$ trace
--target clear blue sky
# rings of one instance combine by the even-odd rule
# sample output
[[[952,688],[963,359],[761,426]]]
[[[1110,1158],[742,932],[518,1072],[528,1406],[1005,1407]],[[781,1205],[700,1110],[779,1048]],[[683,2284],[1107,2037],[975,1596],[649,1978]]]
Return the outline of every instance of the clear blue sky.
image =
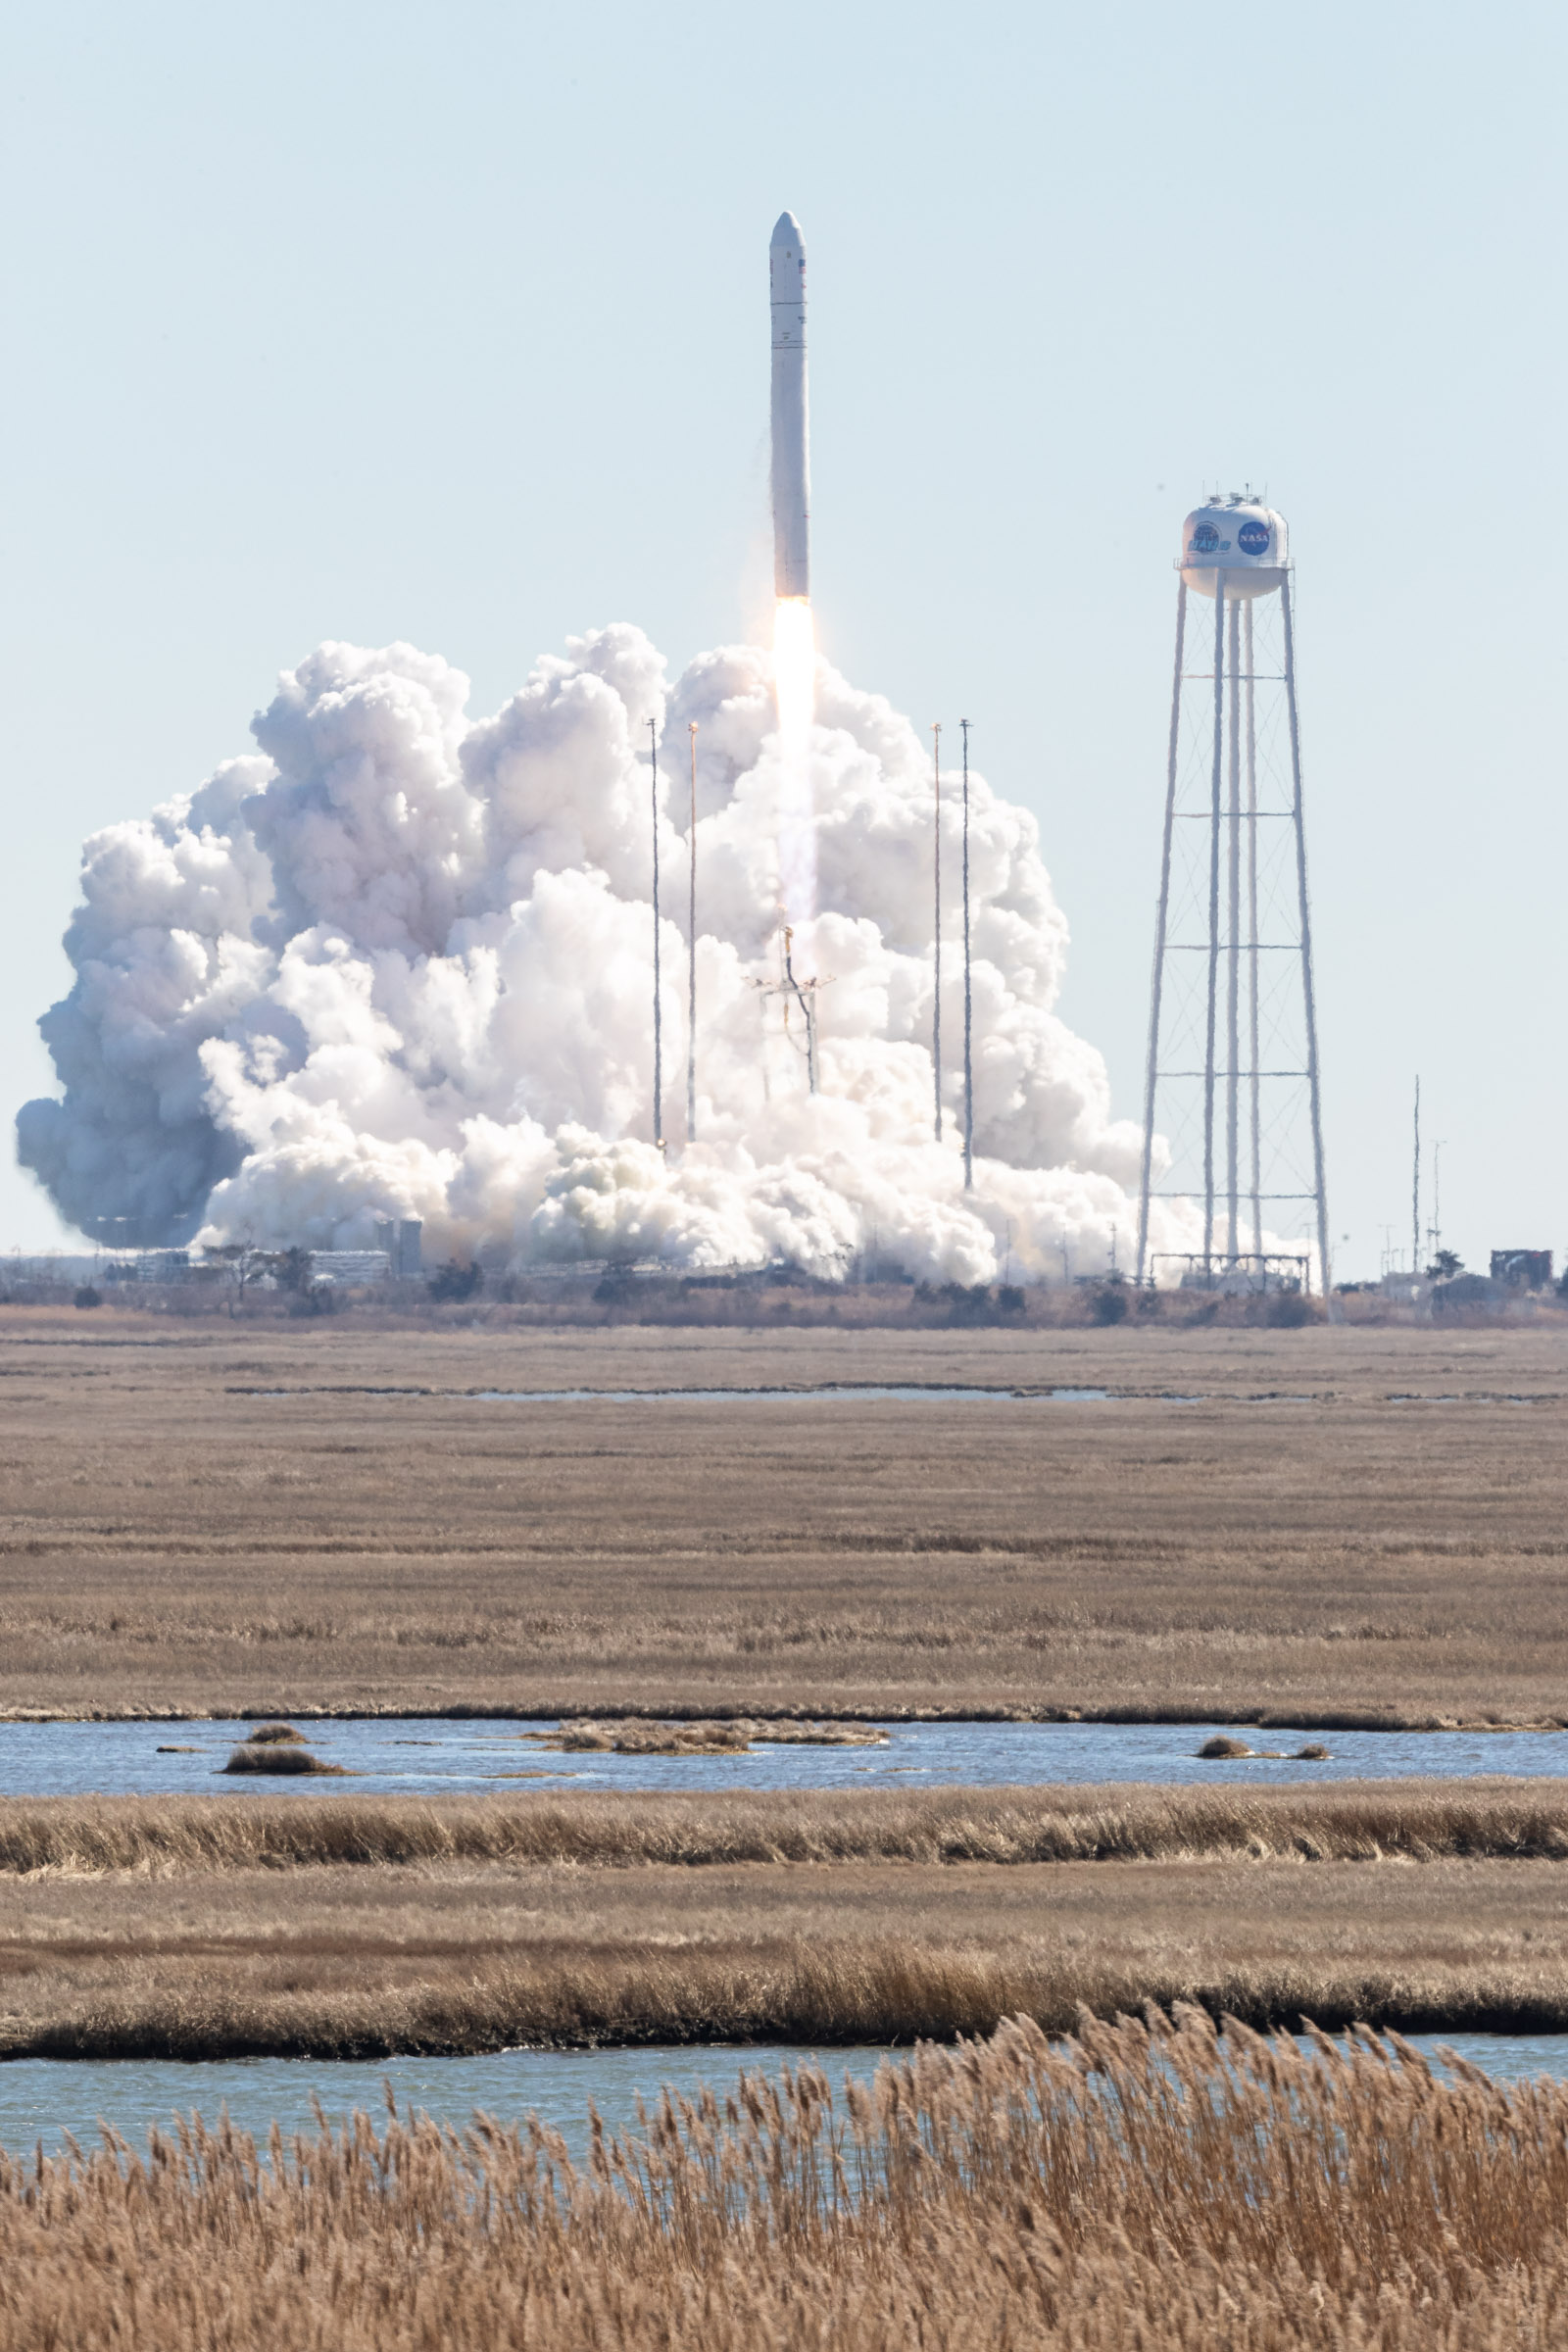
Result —
[[[483,711],[568,633],[617,617],[641,622],[673,662],[756,627],[765,592],[766,248],[782,206],[802,220],[811,267],[814,591],[825,651],[919,720],[969,715],[992,781],[1035,809],[1074,941],[1065,1015],[1106,1053],[1119,1110],[1139,1114],[1179,517],[1206,484],[1265,484],[1294,531],[1332,1214],[1342,1275],[1376,1271],[1383,1223],[1407,1232],[1409,1081],[1417,1068],[1443,1159],[1445,1235],[1474,1263],[1491,1245],[1568,1246],[1561,1039],[1568,874],[1562,713],[1564,20],[1560,8],[1038,6],[509,7],[502,5],[84,3],[13,13],[4,45],[6,838],[0,1093],[5,1114],[50,1080],[32,1021],[69,979],[59,948],[83,833],[187,787],[237,749],[275,676],[324,636],[415,640],[468,668]],[[60,1231],[29,1179],[0,1167],[0,1244],[47,1245]]]

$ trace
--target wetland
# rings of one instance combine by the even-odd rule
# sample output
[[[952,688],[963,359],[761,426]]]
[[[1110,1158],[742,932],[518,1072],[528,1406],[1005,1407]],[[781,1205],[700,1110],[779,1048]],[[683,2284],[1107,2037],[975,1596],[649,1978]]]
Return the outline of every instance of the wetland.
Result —
[[[163,1719],[286,1715],[787,1717],[872,1721],[1058,1717],[1322,1731],[1568,1722],[1568,1635],[1559,1598],[1568,1547],[1568,1339],[1557,1329],[853,1331],[515,1330],[452,1323],[400,1332],[343,1315],[305,1325],[12,1307],[1,1313],[0,1713]],[[736,1409],[713,1391],[785,1389]],[[876,1387],[920,1389],[919,1404],[868,1393]],[[1007,1391],[977,1405],[940,1391]],[[1106,1390],[1114,1403],[1049,1394]]]

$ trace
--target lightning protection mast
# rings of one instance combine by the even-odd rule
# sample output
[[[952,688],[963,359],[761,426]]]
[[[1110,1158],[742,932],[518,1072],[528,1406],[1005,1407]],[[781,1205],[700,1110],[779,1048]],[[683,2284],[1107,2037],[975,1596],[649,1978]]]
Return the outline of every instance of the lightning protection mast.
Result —
[[[933,722],[931,728],[933,739],[933,790],[934,974],[932,1029],[932,1052],[934,1090],[934,1137],[939,1144],[943,1139],[942,1053],[941,1044],[942,924],[941,828],[942,810],[940,750],[942,722]]]
[[[659,809],[656,720],[651,717],[647,722],[650,736],[653,932],[653,1025],[654,1031],[653,1122],[654,1144],[662,1152],[664,1148],[662,1125],[662,1017],[660,872],[659,848]]]
[[[1420,1131],[1420,1079],[1417,1073],[1414,1084],[1413,1127],[1412,1195],[1412,1237],[1411,1269],[1412,1278],[1419,1279],[1421,1271],[1420,1223],[1421,1136]]]
[[[1175,1274],[1185,1286],[1231,1292],[1264,1291],[1316,1279],[1327,1297],[1331,1278],[1294,641],[1294,582],[1284,518],[1248,493],[1215,498],[1187,516],[1182,531],[1161,865],[1152,982],[1136,1273],[1140,1284]]]
[[[689,860],[688,1027],[687,1091],[687,1144],[696,1140],[697,994],[696,977],[697,950],[697,745],[698,721],[689,721],[690,762],[690,805],[688,837]]]
[[[962,892],[964,986],[964,1190],[973,1190],[973,1089],[971,914],[970,892],[970,802],[968,749],[970,722],[965,718],[960,721],[962,740]]]

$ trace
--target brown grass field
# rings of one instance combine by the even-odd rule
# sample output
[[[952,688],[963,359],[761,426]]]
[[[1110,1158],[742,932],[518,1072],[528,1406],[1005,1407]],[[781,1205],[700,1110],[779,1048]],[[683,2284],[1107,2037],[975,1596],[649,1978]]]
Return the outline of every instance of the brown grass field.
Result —
[[[517,2045],[779,2039],[809,2045],[985,2034],[1015,2012],[1060,2033],[1084,2006],[1102,2016],[1185,2001],[1262,2026],[1367,2021],[1412,2030],[1568,2031],[1568,1788],[1559,1783],[1366,1784],[1244,1793],[1128,1788],[685,1798],[561,1795],[481,1799],[60,1799],[0,1805],[0,2055],[98,2058],[456,2053]]]
[[[1,1309],[0,1712],[32,1714],[497,1710],[775,1715],[1073,1713],[1313,1725],[1568,1720],[1568,1338],[1560,1328],[752,1332],[357,1327],[353,1314],[307,1323]],[[476,1403],[481,1390],[700,1388],[835,1382],[1112,1387],[1118,1403]]]
[[[33,2162],[0,2159],[0,2341],[19,2352],[109,2352],[143,2344],[171,2352],[269,2345],[318,2352],[612,2352],[612,2347],[710,2347],[711,2352],[1547,2352],[1568,2330],[1568,2087],[1550,2082],[1500,2090],[1471,2069],[1445,2082],[1407,2046],[1273,2045],[1189,2014],[1098,2028],[1055,2049],[1025,2022],[953,2054],[928,2049],[840,2093],[816,2067],[657,2107],[638,2135],[596,2138],[588,2168],[574,2175],[559,2137],[534,2123],[511,2132],[481,2121],[465,2136],[399,2115],[262,2149],[224,2126]]]
[[[618,2041],[1000,2039],[919,2058],[840,2106],[813,2068],[720,2104],[661,2111],[641,2151],[602,2142],[581,2180],[546,2132],[448,2133],[403,2121],[264,2155],[228,2131],[54,2163],[0,2160],[0,2350],[484,2352],[1478,2352],[1560,2344],[1568,2332],[1568,2089],[1439,2085],[1418,2063],[1257,2046],[1245,2026],[1568,2029],[1568,1783],[1492,1781],[1237,1789],[947,1789],[710,1798],[545,1793],[425,1800],[230,1791],[198,1799],[0,1799],[0,2056],[358,2056]],[[1071,1713],[1287,1725],[1568,1722],[1568,1336],[1560,1329],[551,1330],[0,1309],[0,1714],[295,1716],[390,1711],[774,1719]],[[478,1402],[482,1391],[835,1384],[992,1384],[1030,1392],[1006,1402]],[[1042,1401],[1052,1387],[1115,1389],[1116,1403]],[[1147,2027],[1089,2023],[1152,2005]],[[1208,2018],[1245,2020],[1217,2051]]]

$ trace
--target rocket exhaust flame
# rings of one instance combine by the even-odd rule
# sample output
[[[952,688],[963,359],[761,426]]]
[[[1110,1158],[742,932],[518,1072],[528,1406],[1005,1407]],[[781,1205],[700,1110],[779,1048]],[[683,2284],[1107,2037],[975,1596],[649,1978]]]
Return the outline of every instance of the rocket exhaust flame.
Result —
[[[813,617],[808,600],[778,600],[775,609],[774,635],[774,675],[781,746],[805,750],[814,714],[815,654]]]
[[[816,907],[816,858],[815,815],[809,759],[809,740],[814,711],[815,651],[811,610],[805,599],[780,599],[775,608],[774,679],[778,720],[778,847],[780,894],[786,920],[799,931],[811,922]]]

